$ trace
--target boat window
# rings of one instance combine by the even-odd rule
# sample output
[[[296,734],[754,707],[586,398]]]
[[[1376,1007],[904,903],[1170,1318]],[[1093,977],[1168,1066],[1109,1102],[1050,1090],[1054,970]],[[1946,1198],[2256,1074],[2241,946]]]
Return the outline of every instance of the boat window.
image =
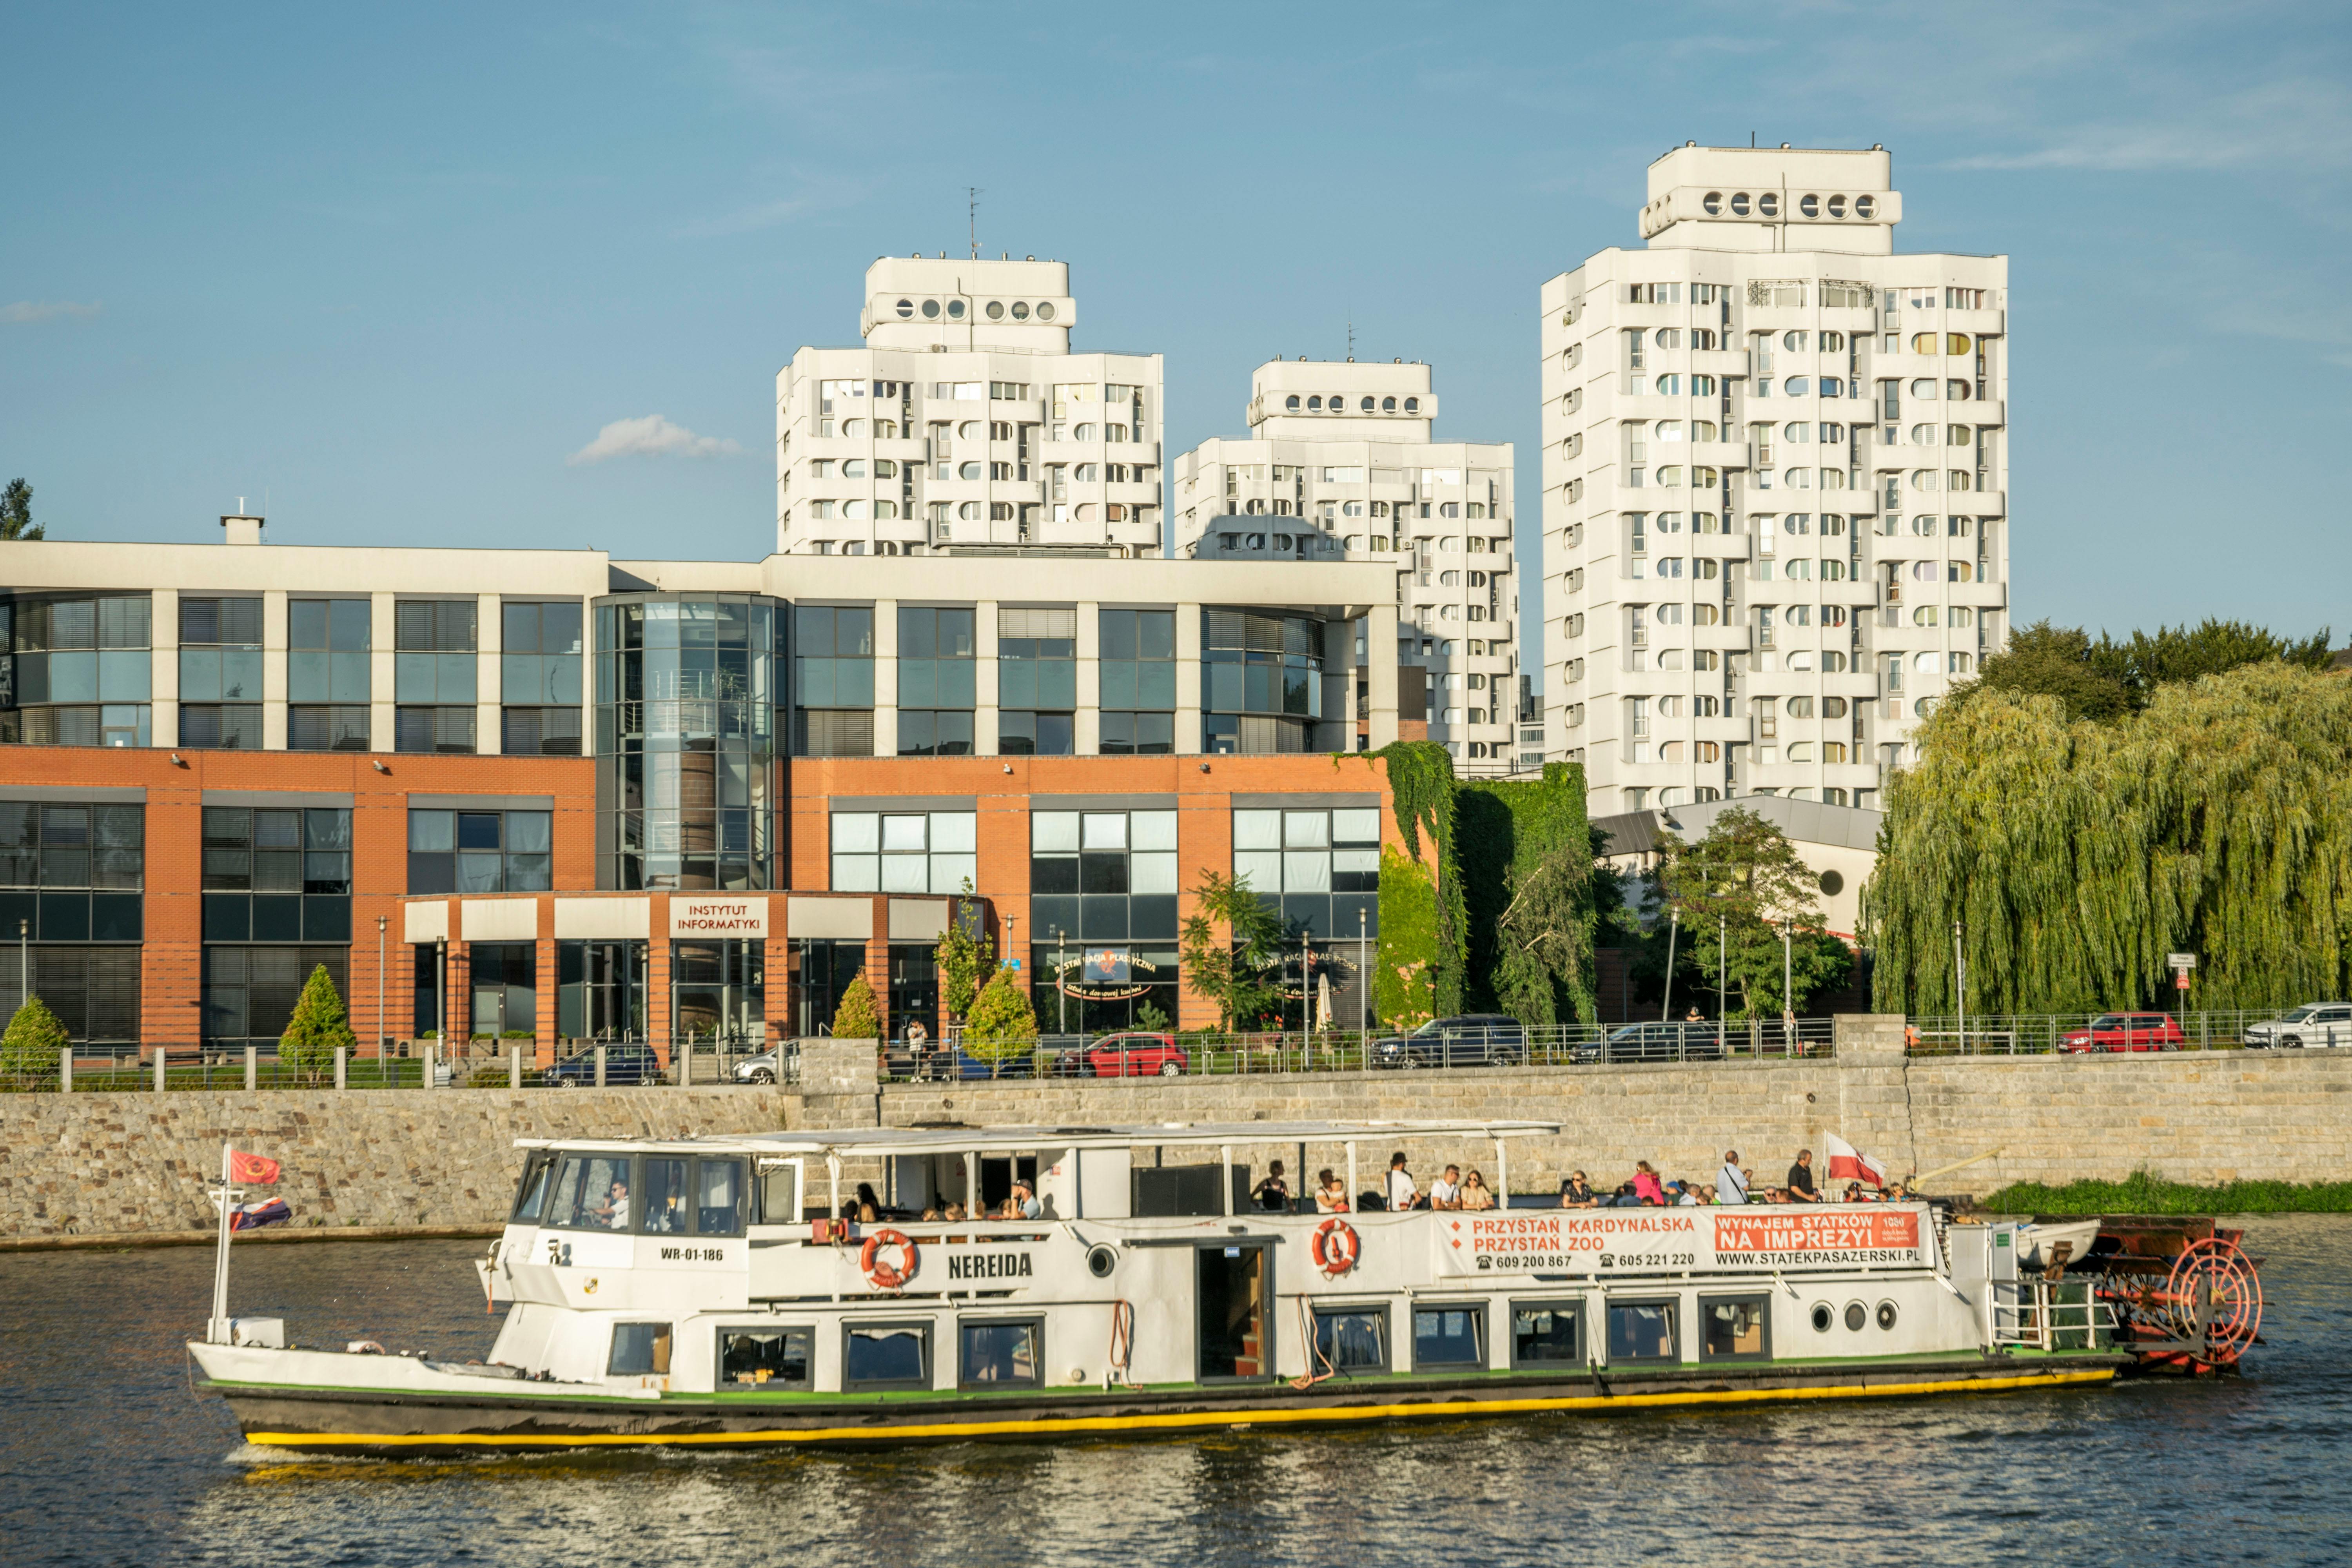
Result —
[[[718,1332],[719,1372],[716,1386],[721,1391],[761,1388],[811,1389],[814,1330],[808,1327],[722,1327]]]
[[[575,1154],[563,1158],[548,1206],[547,1224],[555,1227],[625,1231],[630,1229],[633,1191],[629,1156],[608,1154]]]
[[[1417,1369],[1447,1366],[1483,1366],[1485,1360],[1483,1342],[1485,1307],[1455,1306],[1452,1307],[1415,1307],[1413,1313],[1414,1339],[1414,1364]]]
[[[1769,1296],[1759,1295],[1735,1298],[1702,1298],[1700,1304],[1703,1331],[1702,1360],[1769,1359]]]
[[[511,1217],[517,1223],[535,1222],[539,1219],[544,1204],[551,1176],[555,1165],[555,1157],[551,1151],[534,1150],[528,1153]]]
[[[740,1235],[744,1229],[742,1167],[740,1160],[703,1160],[697,1163],[696,1227],[698,1234],[708,1236]]]
[[[843,1386],[845,1391],[897,1388],[923,1389],[930,1387],[929,1324],[926,1322],[849,1324],[845,1328]]]
[[[643,1162],[642,1228],[646,1234],[673,1235],[685,1233],[688,1228],[688,1160],[681,1157],[648,1157]]]
[[[760,1223],[771,1225],[799,1223],[802,1218],[797,1168],[789,1164],[762,1165],[759,1172],[760,1193]]]
[[[1042,1385],[1043,1320],[1035,1319],[961,1321],[959,1326],[959,1384],[968,1388]]]
[[[608,1364],[608,1375],[618,1376],[667,1375],[670,1370],[672,1326],[669,1322],[625,1322],[614,1324]]]
[[[1642,1301],[1611,1301],[1607,1307],[1607,1352],[1609,1363],[1677,1360],[1676,1303],[1672,1300]]]
[[[1384,1307],[1317,1309],[1314,1313],[1317,1363],[1314,1370],[1341,1373],[1385,1373],[1388,1369],[1386,1333],[1388,1312]]]
[[[1569,1302],[1517,1302],[1512,1304],[1513,1324],[1512,1361],[1515,1368],[1580,1363],[1580,1306]]]

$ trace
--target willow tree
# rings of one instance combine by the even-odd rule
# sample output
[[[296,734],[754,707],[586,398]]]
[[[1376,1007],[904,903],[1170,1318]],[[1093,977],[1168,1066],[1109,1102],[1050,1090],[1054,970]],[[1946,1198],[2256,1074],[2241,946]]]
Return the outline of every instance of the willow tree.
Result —
[[[2271,659],[2186,684],[2158,685],[2144,710],[2116,722],[2068,721],[2058,699],[1980,689],[1938,712],[1921,731],[1921,764],[1890,780],[1878,864],[1865,896],[1866,929],[1877,953],[1876,1004],[1886,1010],[1947,1014],[1954,1008],[1954,924],[1961,929],[1971,1013],[2075,1012],[2146,1005],[2165,995],[2168,952],[2197,952],[2199,1005],[2219,1008],[2270,1006],[2343,994],[2352,969],[2352,679]]]

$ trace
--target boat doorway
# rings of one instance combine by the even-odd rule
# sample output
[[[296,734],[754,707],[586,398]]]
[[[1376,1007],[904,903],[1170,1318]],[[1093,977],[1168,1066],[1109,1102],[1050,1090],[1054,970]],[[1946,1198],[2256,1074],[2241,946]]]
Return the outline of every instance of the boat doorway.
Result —
[[[1196,1250],[1198,1377],[1203,1382],[1260,1379],[1272,1375],[1275,1362],[1270,1312],[1272,1258],[1270,1247],[1262,1242],[1203,1246]]]

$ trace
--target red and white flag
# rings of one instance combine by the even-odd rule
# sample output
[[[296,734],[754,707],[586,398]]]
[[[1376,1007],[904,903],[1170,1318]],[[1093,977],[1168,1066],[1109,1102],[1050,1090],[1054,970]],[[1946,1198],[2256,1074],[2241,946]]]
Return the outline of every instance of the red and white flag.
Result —
[[[1822,1136],[1828,1161],[1827,1174],[1832,1181],[1862,1181],[1882,1188],[1885,1184],[1886,1170],[1883,1163],[1858,1151],[1833,1133],[1824,1132]]]
[[[275,1184],[280,1178],[280,1166],[278,1163],[262,1156],[232,1151],[229,1163],[229,1172],[232,1184]]]

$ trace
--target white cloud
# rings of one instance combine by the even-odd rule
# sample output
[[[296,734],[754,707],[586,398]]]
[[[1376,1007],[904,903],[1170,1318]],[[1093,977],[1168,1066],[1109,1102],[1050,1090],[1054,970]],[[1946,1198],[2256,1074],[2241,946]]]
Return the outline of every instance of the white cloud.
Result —
[[[67,317],[87,318],[98,315],[102,308],[100,302],[47,301],[18,301],[0,307],[0,322],[16,323],[30,323]]]
[[[657,415],[614,421],[604,426],[593,440],[566,459],[570,466],[590,465],[624,456],[677,456],[700,458],[740,454],[741,447],[733,440],[700,436]]]

